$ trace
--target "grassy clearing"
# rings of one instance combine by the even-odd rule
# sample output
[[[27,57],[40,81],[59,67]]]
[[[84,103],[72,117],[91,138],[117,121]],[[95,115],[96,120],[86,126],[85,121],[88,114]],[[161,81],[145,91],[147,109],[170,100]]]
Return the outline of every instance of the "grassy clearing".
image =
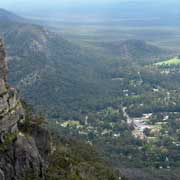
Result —
[[[161,66],[166,65],[176,65],[180,64],[180,58],[176,57],[174,58],[172,58],[168,60],[157,63],[155,65]]]

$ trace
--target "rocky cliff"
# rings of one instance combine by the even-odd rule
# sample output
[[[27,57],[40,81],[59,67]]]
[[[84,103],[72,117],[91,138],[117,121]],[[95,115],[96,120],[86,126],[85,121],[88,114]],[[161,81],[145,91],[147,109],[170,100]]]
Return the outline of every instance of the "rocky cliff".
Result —
[[[40,154],[35,142],[34,138],[21,132],[19,128],[19,124],[22,124],[25,120],[25,113],[19,98],[17,92],[14,88],[9,87],[6,81],[7,73],[7,67],[5,59],[6,55],[2,41],[0,39],[0,180],[15,180],[23,178],[27,176],[39,177],[44,178],[43,161]]]

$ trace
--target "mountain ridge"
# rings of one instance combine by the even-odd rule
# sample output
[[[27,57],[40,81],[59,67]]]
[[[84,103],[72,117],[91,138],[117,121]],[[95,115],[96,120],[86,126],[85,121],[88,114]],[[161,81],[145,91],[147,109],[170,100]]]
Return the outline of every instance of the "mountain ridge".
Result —
[[[24,19],[21,17],[17,15],[16,14],[2,8],[0,8],[0,20],[3,21],[10,21],[23,22]]]
[[[159,47],[146,42],[142,40],[132,39],[122,41],[118,42],[102,43],[100,43],[100,47],[101,46],[111,53],[117,55],[117,56],[122,58],[127,61],[134,63],[141,64],[150,64],[154,62],[159,61],[159,56],[163,56],[161,58],[165,57],[169,54],[171,54],[173,53],[168,50],[160,48]]]
[[[86,54],[80,47],[71,43],[55,33],[50,32],[45,28],[41,26],[22,22],[3,21],[0,29],[0,33],[7,45],[9,68],[9,82],[20,90],[23,97],[35,107],[35,109],[39,109],[43,111],[51,112],[47,106],[47,104],[54,109],[55,114],[62,111],[61,109],[63,105],[61,102],[68,100],[59,95],[69,93],[71,97],[70,101],[73,99],[78,103],[76,99],[72,98],[72,93],[76,92],[78,101],[83,98],[80,96],[86,96],[86,92],[90,93],[94,87],[100,92],[100,87],[97,88],[97,84],[94,79],[99,81],[105,67],[99,62],[95,56]],[[81,86],[85,90],[80,93]],[[34,92],[44,92],[39,94]],[[87,88],[91,86],[91,90]],[[49,93],[54,92],[55,89],[56,93]]]

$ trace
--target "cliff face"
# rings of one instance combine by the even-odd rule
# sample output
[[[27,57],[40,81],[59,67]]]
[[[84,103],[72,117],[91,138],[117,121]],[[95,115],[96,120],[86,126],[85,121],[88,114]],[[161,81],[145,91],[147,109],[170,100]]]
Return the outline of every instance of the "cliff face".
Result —
[[[43,161],[40,154],[35,141],[31,136],[24,134],[19,130],[18,125],[25,121],[25,113],[19,98],[15,89],[8,86],[6,81],[7,73],[7,67],[5,59],[6,55],[5,54],[4,45],[0,39],[0,180],[13,180],[20,179],[27,176],[39,177],[44,178]]]
[[[7,65],[5,59],[6,55],[3,43],[0,39],[0,79],[5,79],[6,81],[7,71]]]

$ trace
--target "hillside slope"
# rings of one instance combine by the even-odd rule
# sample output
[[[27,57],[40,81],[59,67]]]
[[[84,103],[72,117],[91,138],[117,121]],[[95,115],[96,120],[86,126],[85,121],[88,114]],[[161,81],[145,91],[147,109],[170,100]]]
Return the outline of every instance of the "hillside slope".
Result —
[[[8,180],[12,179],[17,180],[30,180],[34,179],[39,180],[71,180],[75,179],[82,180],[117,180],[119,175],[115,174],[98,155],[94,148],[87,144],[66,139],[54,138],[51,135],[44,125],[45,121],[42,117],[34,116],[25,103],[22,104],[17,92],[14,88],[10,88],[6,80],[7,70],[5,59],[5,50],[2,42],[0,39],[0,180]]]
[[[128,62],[133,63],[143,64],[147,64],[158,61],[158,60],[162,59],[167,56],[167,55],[173,53],[171,52],[160,48],[154,45],[152,45],[141,40],[140,40],[131,39],[120,42],[114,42],[100,43],[100,47],[101,46],[106,49],[109,53],[116,55],[122,58]]]
[[[21,22],[23,21],[23,18],[11,12],[4,9],[0,8],[0,21],[5,21],[3,22],[8,21],[15,21],[18,22],[16,21]]]
[[[23,97],[37,109],[53,116],[59,115],[64,113],[64,109],[72,111],[77,111],[83,107],[83,101],[87,101],[86,97],[90,95],[90,98],[95,99],[102,93],[102,87],[98,85],[101,84],[103,74],[105,74],[105,66],[99,62],[97,58],[91,54],[90,56],[79,47],[74,45],[60,37],[60,36],[50,32],[43,27],[26,23],[22,23],[9,21],[4,22],[0,20],[1,25],[0,28],[0,34],[4,39],[7,45],[9,68],[9,82],[20,90]]]

